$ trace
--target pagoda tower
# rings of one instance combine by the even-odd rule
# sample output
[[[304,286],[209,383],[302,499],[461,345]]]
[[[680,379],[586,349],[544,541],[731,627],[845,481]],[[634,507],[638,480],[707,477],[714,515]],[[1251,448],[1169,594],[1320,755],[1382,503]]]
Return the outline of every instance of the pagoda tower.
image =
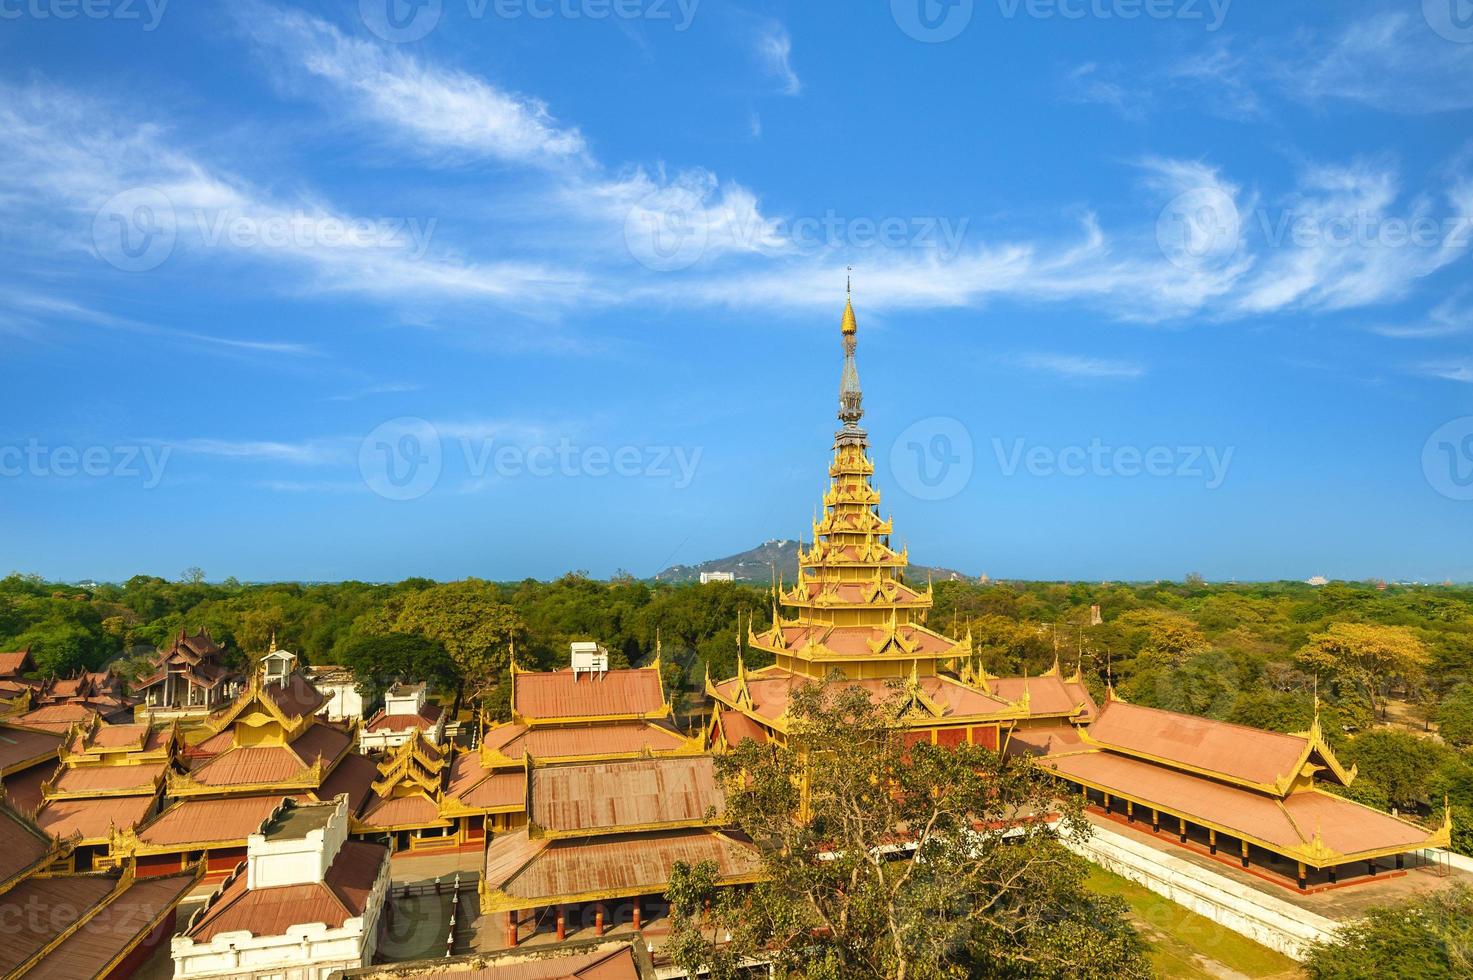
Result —
[[[762,631],[747,630],[746,647],[772,655],[773,665],[749,673],[741,660],[736,678],[706,685],[708,693],[730,713],[739,712],[746,720],[728,717],[723,725],[720,706],[713,719],[712,740],[733,743],[737,735],[762,738],[785,732],[787,695],[794,684],[822,681],[833,676],[870,689],[877,701],[892,698],[897,688],[909,728],[946,730],[936,739],[945,744],[975,741],[998,747],[1000,729],[1027,715],[1027,705],[993,694],[986,675],[973,669],[971,637],[952,638],[925,625],[932,602],[931,585],[922,590],[904,580],[909,555],[892,547],[893,520],[881,517],[863,418],[862,393],[856,359],[858,326],[851,298],[847,299],[841,322],[843,353],[837,429],[821,518],[813,523],[811,547],[799,543],[799,578],[789,589],[774,583],[772,624]]]

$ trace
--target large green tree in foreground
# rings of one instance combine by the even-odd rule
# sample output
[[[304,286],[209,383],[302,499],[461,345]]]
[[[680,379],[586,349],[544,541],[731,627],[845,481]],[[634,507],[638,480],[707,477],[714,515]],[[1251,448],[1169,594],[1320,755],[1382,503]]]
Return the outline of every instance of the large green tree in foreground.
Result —
[[[1438,980],[1473,976],[1473,890],[1460,885],[1394,906],[1372,909],[1364,918],[1340,930],[1333,941],[1314,947],[1304,966],[1311,980]]]
[[[909,745],[895,720],[902,700],[878,706],[860,689],[833,684],[799,689],[789,703],[792,738],[788,746],[744,744],[716,762],[727,787],[727,817],[759,847],[766,880],[744,892],[714,889],[714,867],[676,865],[668,894],[674,924],[670,953],[686,970],[709,970],[715,980],[734,977],[744,959],[772,959],[780,976],[814,980],[927,980],[944,977],[1148,977],[1143,944],[1126,920],[1124,904],[1085,889],[1086,866],[1059,839],[1088,832],[1082,819],[1067,808],[1056,829],[1040,817],[1060,809],[1052,787],[1027,760],[1007,760],[983,748]]]

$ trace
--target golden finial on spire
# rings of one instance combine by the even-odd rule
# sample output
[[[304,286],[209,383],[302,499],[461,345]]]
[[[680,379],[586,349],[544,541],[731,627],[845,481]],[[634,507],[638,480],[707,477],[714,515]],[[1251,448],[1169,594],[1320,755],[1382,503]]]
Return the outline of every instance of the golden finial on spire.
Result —
[[[276,632],[273,628],[269,644],[268,655],[273,654],[277,652],[277,645]]]
[[[852,275],[846,275],[846,304],[842,319],[841,332],[846,338],[857,334],[857,323],[852,305]],[[852,266],[848,266],[848,272],[852,274]]]

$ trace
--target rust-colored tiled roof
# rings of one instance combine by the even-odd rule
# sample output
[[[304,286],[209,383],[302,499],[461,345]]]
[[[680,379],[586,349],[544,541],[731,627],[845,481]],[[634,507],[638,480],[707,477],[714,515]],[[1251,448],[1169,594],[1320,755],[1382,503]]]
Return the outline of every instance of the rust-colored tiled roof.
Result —
[[[443,712],[439,705],[425,705],[418,713],[388,714],[381,708],[364,726],[365,730],[372,732],[383,731],[399,732],[414,729],[429,730],[434,728]]]
[[[150,792],[154,789],[156,781],[165,771],[167,763],[162,761],[129,765],[88,765],[64,767],[54,782],[54,790],[66,793],[96,793],[125,791]]]
[[[1008,735],[1007,752],[1008,756],[1045,756],[1080,750],[1083,744],[1079,731],[1073,725],[1061,724],[1047,727],[1016,729]]]
[[[412,795],[382,801],[375,796],[369,798],[360,821],[366,825],[385,829],[434,824],[440,822],[439,808],[435,802],[422,795]]]
[[[1295,793],[1284,799],[1128,757],[1105,752],[1086,752],[1039,761],[1042,765],[1143,804],[1180,813],[1191,820],[1224,827],[1233,833],[1243,833],[1278,847],[1294,848],[1309,844],[1318,829],[1327,845],[1344,855],[1393,847],[1410,847],[1425,841],[1430,834],[1410,824],[1342,798],[1314,791]]]
[[[37,760],[55,755],[62,741],[61,737],[51,731],[31,730],[0,722],[0,772],[33,763]]]
[[[641,753],[647,750],[655,752],[674,751],[687,743],[684,737],[664,724],[642,720],[635,722],[611,723],[549,728],[545,727],[531,728],[514,722],[494,727],[487,732],[483,741],[486,746],[513,759],[521,759],[529,750],[536,759]]]
[[[1026,691],[1030,716],[1053,715],[1073,715],[1082,701],[1087,709],[1094,705],[1087,692],[1082,690],[1083,685],[1070,685],[1055,674],[1030,677],[1006,677],[990,679],[988,683],[993,694],[1008,701],[1022,701]]]
[[[466,806],[481,809],[490,809],[523,805],[525,798],[525,773],[522,769],[490,770],[483,767],[478,752],[466,752],[456,757],[452,763],[447,794],[457,798]]]
[[[575,679],[571,670],[548,672],[518,672],[513,675],[513,702],[516,713],[526,718],[537,719],[642,715],[659,712],[664,704],[658,672],[652,669],[625,669],[596,674],[581,672]]]
[[[737,711],[728,709],[720,712],[719,724],[727,744],[735,747],[748,737],[759,744],[766,744],[769,739],[767,730],[750,718]]]
[[[238,746],[220,754],[192,772],[192,777],[200,783],[209,786],[228,786],[278,783],[301,773],[304,768],[302,761],[288,746]]]
[[[86,841],[108,840],[111,827],[125,830],[137,827],[149,814],[154,804],[154,797],[149,795],[90,799],[61,799],[47,801],[38,812],[36,820],[43,829],[54,836],[65,838],[76,832]]]
[[[531,821],[547,830],[569,832],[610,831],[623,827],[639,827],[704,820],[710,810],[719,816],[724,810],[725,798],[710,756],[694,756],[623,760],[536,768],[531,772]]]
[[[52,780],[60,766],[59,760],[52,759],[45,762],[0,779],[0,784],[14,805],[23,812],[31,812],[41,805],[44,797],[42,783]]]
[[[18,724],[63,734],[75,723],[87,721],[94,715],[98,715],[105,720],[126,715],[126,705],[104,700],[91,700],[84,702],[69,702],[40,706],[15,719]]]
[[[54,877],[32,876],[20,882],[3,896],[5,907],[21,911],[5,929],[0,929],[0,976],[12,976],[14,970],[42,949],[72,923],[89,915],[116,888],[117,878],[111,875]],[[26,909],[65,909],[68,915],[23,914]],[[128,940],[124,938],[117,943],[119,948]],[[91,976],[87,972],[72,976]]]
[[[0,804],[0,885],[26,871],[50,853],[52,843],[36,825],[8,807]]]
[[[244,841],[279,804],[284,797],[277,795],[255,797],[242,797],[222,799],[187,799],[172,805],[139,830],[138,837],[143,843],[166,846],[185,845],[218,841]]]
[[[993,715],[1008,712],[1009,706],[1004,702],[946,675],[918,677],[918,686],[923,693],[943,709],[943,717],[958,716]],[[793,674],[775,666],[747,674],[747,685],[756,713],[765,718],[776,719],[783,714],[793,689],[803,685],[816,683],[813,679]],[[846,680],[841,685],[864,688],[877,703],[894,699],[900,695],[891,681],[880,679]],[[727,700],[735,700],[740,680],[733,678],[715,685],[717,692]]]
[[[96,976],[156,921],[164,917],[194,885],[196,878],[191,874],[136,878],[129,887],[94,915],[24,975],[29,980],[72,980],[76,978]]]
[[[300,717],[314,714],[325,704],[325,698],[308,679],[299,672],[293,672],[284,684],[271,684],[263,686],[263,691],[287,716]]]
[[[336,758],[350,745],[352,738],[347,732],[326,723],[318,723],[312,725],[291,744],[291,749],[304,764],[311,765],[320,757],[326,765]]]
[[[372,784],[378,780],[380,774],[375,763],[366,757],[355,753],[348,753],[324,780],[316,795],[324,801],[333,799],[340,794],[347,794],[349,798],[349,813],[355,815],[360,814],[370,795]]]
[[[1108,702],[1086,732],[1092,740],[1107,747],[1255,784],[1272,785],[1281,777],[1292,775],[1309,742],[1304,737],[1271,732],[1185,714],[1135,705],[1116,700]]]
[[[248,889],[246,875],[241,875],[229,882],[216,900],[191,922],[184,934],[197,942],[208,943],[222,933],[247,932],[255,936],[279,936],[295,925],[323,923],[330,928],[340,928],[347,920],[364,914],[374,884],[388,854],[387,848],[377,844],[351,841],[344,844],[334,859],[323,882]]]
[[[28,651],[17,651],[15,652],[0,652],[0,677],[14,677],[28,668],[29,655]]]
[[[661,893],[669,882],[670,869],[677,860],[693,865],[708,860],[716,864],[718,878],[736,878],[755,874],[761,865],[754,846],[702,828],[593,838],[530,840],[525,829],[497,836],[486,849],[485,879],[489,886],[515,898],[548,903],[558,898],[599,892],[616,895]]]

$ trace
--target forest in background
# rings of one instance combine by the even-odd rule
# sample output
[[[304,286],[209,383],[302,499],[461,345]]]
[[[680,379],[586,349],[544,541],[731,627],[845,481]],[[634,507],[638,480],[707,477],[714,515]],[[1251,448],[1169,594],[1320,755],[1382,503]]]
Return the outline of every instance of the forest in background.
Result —
[[[1078,666],[1100,698],[1109,682],[1128,701],[1286,732],[1305,731],[1317,713],[1341,760],[1361,773],[1346,795],[1378,807],[1440,821],[1445,798],[1455,807],[1457,849],[1473,854],[1473,588],[1334,582],[1318,587],[1293,582],[1221,584],[1190,576],[1185,581],[1145,583],[937,582],[929,625],[944,632],[971,633],[981,664],[994,674],[1041,673],[1058,660],[1066,674]],[[728,583],[670,585],[622,577],[604,581],[573,572],[555,580],[307,584],[212,582],[193,569],[176,581],[140,575],[121,584],[67,585],[17,573],[0,580],[0,650],[31,649],[42,676],[111,665],[131,677],[180,630],[207,629],[243,667],[265,652],[273,636],[309,664],[337,663],[352,668],[371,697],[397,676],[431,679],[443,690],[504,715],[509,659],[530,670],[564,666],[570,641],[593,638],[609,647],[617,666],[649,662],[659,642],[667,682],[672,690],[699,691],[707,669],[718,678],[735,673],[739,639],[750,618],[759,629],[771,620],[772,598],[767,588]],[[1104,622],[1089,625],[1096,604]],[[754,651],[748,666],[764,663]]]

